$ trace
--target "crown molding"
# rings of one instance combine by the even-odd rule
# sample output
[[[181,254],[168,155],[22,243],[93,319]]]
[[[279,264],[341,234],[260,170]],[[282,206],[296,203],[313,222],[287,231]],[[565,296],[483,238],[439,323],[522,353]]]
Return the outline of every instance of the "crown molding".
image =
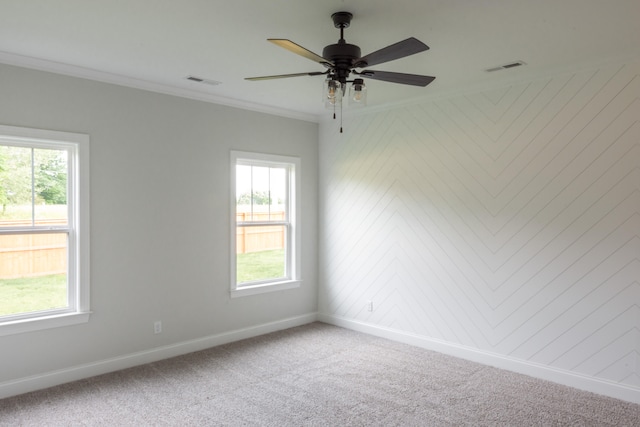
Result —
[[[219,96],[179,87],[129,77],[117,74],[37,58],[0,51],[0,63],[15,66],[80,78],[132,88],[201,101],[246,110],[311,122],[318,123],[320,118],[316,115],[258,104],[226,97]]]

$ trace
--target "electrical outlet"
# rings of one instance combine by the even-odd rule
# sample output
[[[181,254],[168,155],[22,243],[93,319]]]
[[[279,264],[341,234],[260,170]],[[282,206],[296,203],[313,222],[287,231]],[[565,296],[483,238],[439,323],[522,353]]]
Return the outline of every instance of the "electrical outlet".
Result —
[[[161,333],[162,331],[162,322],[160,321],[155,321],[153,325],[154,325],[154,333],[157,334]]]
[[[369,300],[368,302],[367,300],[367,311],[372,312],[373,310],[373,301]]]

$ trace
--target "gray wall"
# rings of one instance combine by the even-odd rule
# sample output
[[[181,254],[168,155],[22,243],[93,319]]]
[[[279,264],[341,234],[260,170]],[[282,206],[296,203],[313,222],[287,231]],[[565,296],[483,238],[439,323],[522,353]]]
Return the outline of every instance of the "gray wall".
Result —
[[[609,66],[347,118],[344,123],[345,134],[339,134],[335,122],[323,123],[320,130],[320,318],[348,326],[369,325],[368,331],[393,332],[398,336],[417,337],[442,349],[464,349],[467,355],[485,355],[484,360],[505,367],[505,361],[517,361],[534,369],[544,366],[555,380],[561,375],[594,385],[610,385],[630,399],[640,399],[640,192],[640,63]],[[368,300],[373,301],[374,311],[367,311]]]
[[[89,134],[91,139],[91,307],[94,313],[87,324],[0,337],[0,383],[152,349],[312,313],[317,309],[317,124],[221,106],[85,80],[4,65],[0,65],[0,124]],[[234,299],[229,297],[229,153],[231,149],[300,156],[302,164],[302,286],[298,289]],[[153,320],[163,320],[163,333],[153,335]]]

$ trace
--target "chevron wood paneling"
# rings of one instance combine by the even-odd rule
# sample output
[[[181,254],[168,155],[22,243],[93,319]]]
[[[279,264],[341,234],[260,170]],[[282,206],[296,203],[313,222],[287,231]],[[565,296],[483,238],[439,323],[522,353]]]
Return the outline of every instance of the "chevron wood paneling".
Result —
[[[334,123],[322,124],[320,153],[321,223],[321,312],[365,322],[606,380],[640,389],[640,63],[631,63],[549,78],[471,94],[346,118],[344,135],[334,133]],[[365,305],[370,299],[375,307],[370,313]]]

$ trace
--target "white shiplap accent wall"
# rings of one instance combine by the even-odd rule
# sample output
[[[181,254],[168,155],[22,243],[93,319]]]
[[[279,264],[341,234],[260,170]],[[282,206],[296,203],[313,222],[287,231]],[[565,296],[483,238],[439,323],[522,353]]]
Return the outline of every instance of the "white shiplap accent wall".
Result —
[[[320,312],[327,317],[346,319],[496,354],[640,391],[640,64],[632,63],[554,77],[477,93],[348,118],[341,136],[334,122],[322,125],[320,152],[321,224],[321,271]],[[367,300],[373,301],[374,311],[367,311]]]

